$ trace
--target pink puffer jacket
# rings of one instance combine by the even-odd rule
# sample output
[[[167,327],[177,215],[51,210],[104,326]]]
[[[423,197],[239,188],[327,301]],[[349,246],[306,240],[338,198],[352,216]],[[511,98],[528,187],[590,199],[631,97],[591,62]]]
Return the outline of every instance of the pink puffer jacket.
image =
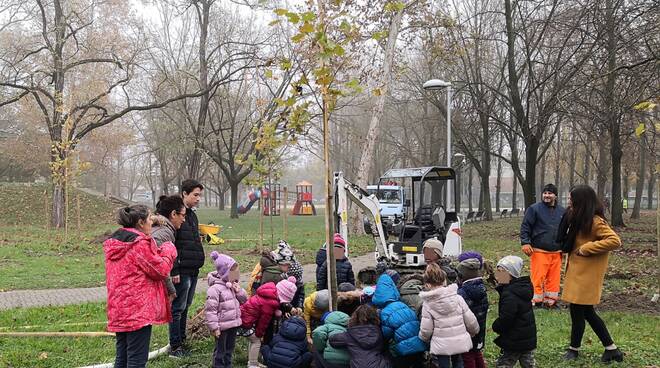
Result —
[[[218,271],[209,273],[208,276],[209,289],[207,291],[207,297],[205,305],[205,310],[206,324],[211,331],[219,330],[223,331],[242,325],[240,305],[247,301],[247,295],[237,282],[230,282],[228,279],[230,269],[236,263],[231,257],[220,254],[215,261],[217,267]]]
[[[477,320],[462,297],[457,294],[458,285],[452,284],[446,287],[442,287],[418,294],[423,301],[422,310],[422,316],[419,337],[426,342],[431,341],[430,353],[436,355],[453,355],[468,352],[472,347],[471,337],[479,333],[479,325]]]

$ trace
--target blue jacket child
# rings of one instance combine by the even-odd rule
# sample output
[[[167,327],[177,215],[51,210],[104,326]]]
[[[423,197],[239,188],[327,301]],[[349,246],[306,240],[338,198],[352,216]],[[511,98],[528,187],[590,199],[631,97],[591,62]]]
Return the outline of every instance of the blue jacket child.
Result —
[[[265,364],[270,368],[300,368],[309,367],[312,360],[312,355],[308,350],[306,336],[306,325],[304,320],[296,315],[283,321],[279,331],[274,337],[269,344],[261,346],[261,351]]]
[[[386,274],[382,274],[378,279],[372,300],[372,304],[380,309],[381,328],[386,341],[393,339],[394,345],[392,351],[396,356],[406,356],[424,352],[428,349],[427,345],[418,337],[420,328],[420,323],[414,311],[404,303],[400,301],[400,294],[391,277]]]

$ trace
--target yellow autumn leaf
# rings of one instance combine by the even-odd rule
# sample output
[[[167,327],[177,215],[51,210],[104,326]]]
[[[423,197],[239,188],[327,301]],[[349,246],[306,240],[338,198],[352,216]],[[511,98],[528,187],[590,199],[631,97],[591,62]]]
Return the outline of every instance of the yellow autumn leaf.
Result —
[[[643,135],[645,131],[645,125],[642,123],[640,123],[635,130],[635,134],[638,138],[641,137],[642,133]]]

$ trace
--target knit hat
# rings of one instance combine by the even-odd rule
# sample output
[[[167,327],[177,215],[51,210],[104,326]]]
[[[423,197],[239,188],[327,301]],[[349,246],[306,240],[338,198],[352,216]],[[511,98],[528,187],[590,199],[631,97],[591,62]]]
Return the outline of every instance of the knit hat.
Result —
[[[474,258],[479,260],[480,266],[481,268],[483,265],[483,258],[481,254],[479,252],[475,251],[467,251],[462,253],[457,257],[458,262],[461,262],[467,259]]]
[[[444,247],[442,242],[436,238],[428,238],[423,244],[423,249],[424,249],[428,248],[433,250],[439,257],[443,257],[443,249]]]
[[[220,254],[220,253],[216,251],[212,251],[210,255],[213,261],[219,278],[224,281],[228,281],[229,274],[231,269],[236,262],[233,258],[229,256],[224,254]]]
[[[497,268],[502,268],[508,272],[512,277],[516,278],[520,277],[523,265],[523,261],[521,257],[509,255],[502,258],[497,264]]]
[[[291,303],[294,297],[297,290],[295,277],[289,275],[288,279],[279,281],[276,286],[277,290],[278,300],[279,298],[280,303]]]
[[[545,185],[542,191],[542,193],[545,192],[549,192],[554,193],[557,197],[558,193],[558,190],[556,186],[554,184],[550,183]]]
[[[323,289],[316,292],[316,297],[314,301],[314,307],[320,310],[328,310],[329,308],[329,292],[327,289]]]
[[[395,285],[398,285],[398,283],[400,279],[400,275],[397,271],[392,269],[389,269],[384,272],[384,274],[385,274],[391,277],[391,278]]]
[[[345,282],[338,285],[338,291],[341,292],[347,292],[356,290],[356,287],[352,284],[348,282]]]
[[[457,271],[461,280],[467,280],[476,278],[480,277],[482,273],[481,270],[481,264],[477,258],[469,258],[460,262],[457,267]]]
[[[346,247],[346,243],[344,239],[340,234],[336,233],[334,236],[333,242],[335,247],[339,247],[344,248]]]
[[[275,261],[279,264],[289,264],[293,263],[295,259],[293,251],[290,245],[284,240],[280,240],[278,245],[278,249],[274,252],[275,256],[274,257]]]

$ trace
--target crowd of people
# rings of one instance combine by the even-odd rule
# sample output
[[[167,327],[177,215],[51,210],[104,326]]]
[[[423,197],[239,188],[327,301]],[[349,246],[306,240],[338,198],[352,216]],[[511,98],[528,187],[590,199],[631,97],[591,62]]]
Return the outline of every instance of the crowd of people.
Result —
[[[309,367],[330,368],[471,367],[486,367],[484,355],[489,307],[487,288],[483,278],[486,259],[477,251],[463,252],[455,261],[443,256],[443,243],[435,238],[426,240],[422,248],[427,265],[423,274],[401,274],[384,263],[378,264],[371,278],[356,277],[346,253],[346,241],[337,233],[329,251],[324,244],[317,253],[316,290],[306,296],[302,267],[296,259],[294,249],[285,241],[280,241],[276,250],[263,252],[245,288],[240,284],[240,265],[231,256],[214,251],[209,255],[216,269],[207,276],[209,286],[204,310],[206,323],[215,340],[212,367],[231,367],[237,338],[246,338],[248,342],[248,367],[297,368]],[[557,204],[557,188],[549,183],[543,190],[543,200],[526,211],[521,230],[522,252],[531,258],[530,276],[524,275],[524,261],[520,256],[508,255],[498,260],[494,271],[499,297],[497,317],[491,325],[499,352],[496,367],[536,367],[537,330],[534,307],[556,308],[559,298],[568,304],[572,323],[570,341],[562,359],[578,359],[586,320],[606,348],[601,358],[602,362],[623,361],[623,354],[614,343],[603,320],[595,312],[594,305],[599,303],[610,251],[620,246],[621,241],[605,220],[603,207],[592,188],[580,185],[571,190],[567,210]],[[120,209],[118,216],[120,227],[104,244],[108,295],[108,330],[116,333],[116,367],[142,367],[146,365],[152,325],[169,323],[170,357],[177,358],[187,356],[186,325],[188,310],[193,300],[199,271],[205,261],[195,210],[204,185],[188,179],[182,185],[181,195],[161,196],[154,214],[145,206],[136,205]],[[327,272],[327,254],[335,257],[338,289],[337,309],[331,309]],[[568,254],[563,293],[559,294],[562,254]]]

